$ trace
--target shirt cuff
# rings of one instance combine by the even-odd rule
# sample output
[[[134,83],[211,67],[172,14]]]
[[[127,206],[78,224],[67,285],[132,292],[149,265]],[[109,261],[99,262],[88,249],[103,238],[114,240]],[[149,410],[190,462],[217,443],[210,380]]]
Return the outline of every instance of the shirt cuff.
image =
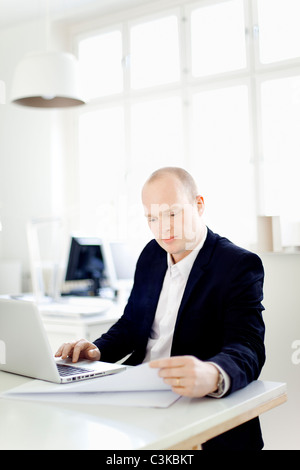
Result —
[[[229,389],[231,384],[231,380],[228,374],[217,364],[213,362],[207,362],[215,366],[219,371],[222,376],[224,381],[224,385],[222,390],[220,392],[219,390],[215,392],[211,393],[206,396],[208,396],[216,398],[220,398],[224,396],[227,392]]]

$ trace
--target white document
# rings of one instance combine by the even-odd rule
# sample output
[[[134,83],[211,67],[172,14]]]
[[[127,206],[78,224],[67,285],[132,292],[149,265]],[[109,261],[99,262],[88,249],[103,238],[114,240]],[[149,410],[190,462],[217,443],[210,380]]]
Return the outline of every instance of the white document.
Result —
[[[164,383],[163,379],[159,377],[157,369],[151,369],[147,363],[141,365],[129,368],[117,374],[69,384],[54,384],[37,380],[31,381],[2,394],[2,398],[8,398],[31,399],[42,401],[77,403],[112,404],[116,404],[124,406],[144,406],[167,407],[180,397],[172,391],[170,386]]]
[[[180,396],[171,391],[163,391],[115,392],[89,393],[19,393],[21,392],[15,393],[14,389],[12,394],[9,392],[0,396],[0,398],[14,399],[18,400],[40,402],[55,404],[64,404],[62,403],[77,405],[89,405],[99,406],[103,405],[135,407],[154,408],[167,408],[181,398]]]

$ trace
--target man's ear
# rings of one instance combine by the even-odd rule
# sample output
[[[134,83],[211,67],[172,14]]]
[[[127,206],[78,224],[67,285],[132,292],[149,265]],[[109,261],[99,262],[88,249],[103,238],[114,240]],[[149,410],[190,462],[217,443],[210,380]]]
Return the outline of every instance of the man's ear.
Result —
[[[199,215],[202,215],[204,211],[205,205],[203,196],[198,195],[196,198],[198,211]]]

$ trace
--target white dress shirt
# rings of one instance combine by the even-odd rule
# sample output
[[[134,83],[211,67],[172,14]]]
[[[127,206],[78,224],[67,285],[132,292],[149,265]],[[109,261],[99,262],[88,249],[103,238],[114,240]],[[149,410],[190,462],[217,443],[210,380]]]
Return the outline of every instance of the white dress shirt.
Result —
[[[167,254],[168,265],[159,299],[155,316],[147,346],[146,355],[143,362],[147,362],[159,358],[170,357],[174,330],[178,312],[189,275],[196,258],[204,244],[207,234],[207,227],[205,231],[204,235],[194,250],[188,255],[180,261],[174,264],[170,254]],[[230,384],[230,378],[218,365],[214,364],[223,375],[225,386],[223,393],[220,395],[213,394],[213,396],[223,396],[229,388]]]

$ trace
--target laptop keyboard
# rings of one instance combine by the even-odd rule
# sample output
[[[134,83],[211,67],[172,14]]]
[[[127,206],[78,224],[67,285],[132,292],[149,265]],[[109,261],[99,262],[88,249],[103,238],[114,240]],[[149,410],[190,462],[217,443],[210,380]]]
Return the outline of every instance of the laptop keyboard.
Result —
[[[82,373],[93,372],[89,369],[81,368],[77,367],[69,366],[71,365],[66,365],[56,364],[58,369],[59,375],[62,377],[70,376],[75,375]]]

